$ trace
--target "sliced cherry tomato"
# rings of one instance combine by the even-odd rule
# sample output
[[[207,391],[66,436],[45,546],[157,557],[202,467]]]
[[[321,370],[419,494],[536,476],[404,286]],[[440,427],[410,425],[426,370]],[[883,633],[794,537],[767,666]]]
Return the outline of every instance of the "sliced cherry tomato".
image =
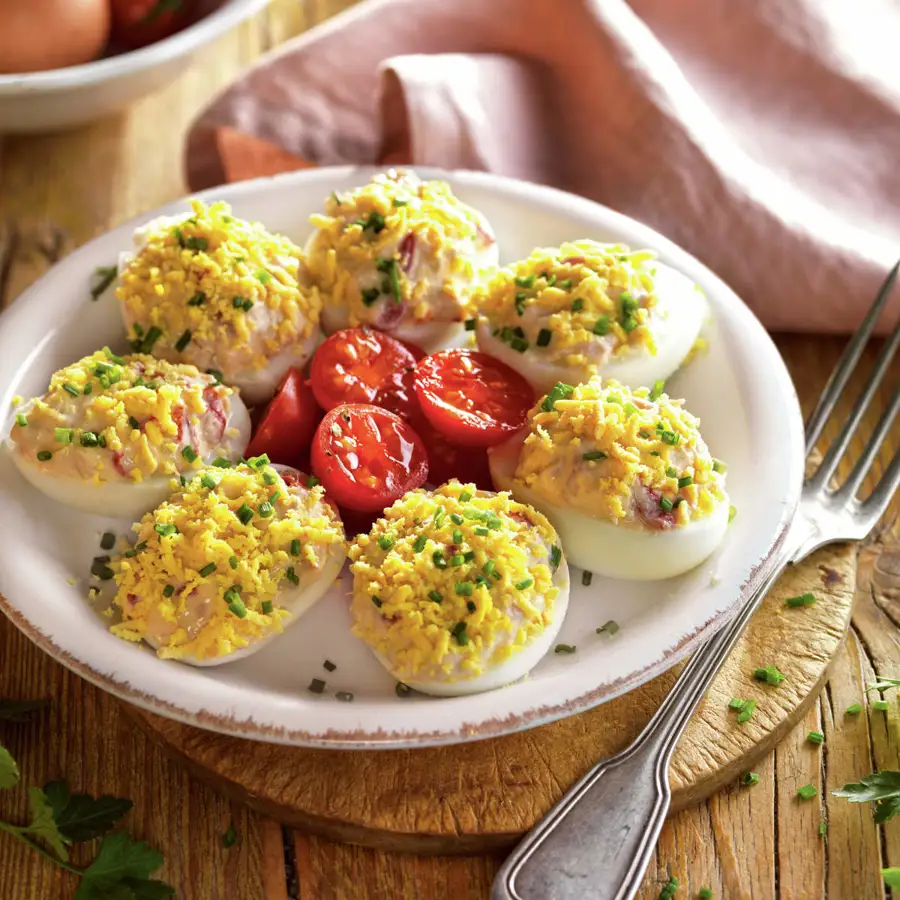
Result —
[[[317,429],[311,452],[312,469],[334,501],[343,507],[364,512],[381,511],[408,492],[422,486],[428,476],[428,457],[423,443],[412,427],[396,414],[372,405],[349,404],[337,407],[327,413]]]
[[[529,411],[535,403],[535,392],[524,377],[502,362],[484,353],[463,349],[448,349],[432,354],[417,364],[415,378],[416,391],[422,411],[433,426],[454,443],[465,446],[484,447],[498,444],[525,425]]]
[[[493,491],[494,487],[490,473],[487,450],[483,448],[467,447],[452,444],[430,424],[420,411],[411,419],[411,423],[421,438],[427,450],[429,463],[429,483],[437,487],[454,478],[464,483],[472,483],[484,490]]]
[[[308,467],[310,444],[322,414],[309,387],[305,384],[301,372],[292,368],[287,373],[279,386],[278,391],[263,412],[245,454],[249,457],[267,454],[272,462],[293,466],[301,471]]]
[[[347,403],[360,403],[376,405],[408,418],[416,406],[414,376],[417,356],[402,343],[390,336],[363,326],[339,331],[327,338],[314,354],[310,372],[312,389],[318,402],[326,411]]]
[[[136,49],[166,38],[187,25],[192,14],[196,0],[112,0],[112,31],[114,42],[128,49]]]

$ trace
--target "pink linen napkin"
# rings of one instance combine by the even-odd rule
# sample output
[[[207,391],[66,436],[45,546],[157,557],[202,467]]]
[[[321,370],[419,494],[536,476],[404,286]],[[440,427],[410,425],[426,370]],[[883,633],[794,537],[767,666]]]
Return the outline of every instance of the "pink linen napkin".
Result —
[[[265,56],[200,114],[189,132],[184,158],[191,190],[309,165],[385,162],[486,170],[551,185],[583,195],[651,225],[701,259],[735,289],[771,329],[844,332],[855,329],[886,271],[900,253],[900,100],[896,40],[900,30],[900,5],[890,0],[630,0],[369,0]],[[900,290],[883,325],[894,320],[900,307]]]

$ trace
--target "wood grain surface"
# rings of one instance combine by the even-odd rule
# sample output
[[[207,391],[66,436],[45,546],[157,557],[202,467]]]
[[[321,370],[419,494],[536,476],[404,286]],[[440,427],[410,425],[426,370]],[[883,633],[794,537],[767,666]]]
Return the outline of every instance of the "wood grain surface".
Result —
[[[751,789],[732,783],[705,801],[685,808],[666,823],[640,897],[656,898],[671,871],[683,886],[677,897],[694,897],[701,886],[713,888],[716,898],[870,900],[884,897],[879,868],[900,865],[900,821],[876,828],[869,808],[831,797],[829,791],[876,769],[900,768],[900,708],[845,717],[846,706],[864,701],[864,686],[878,676],[900,677],[900,533],[896,502],[874,541],[861,553],[850,632],[821,694],[786,738],[754,767],[761,780]],[[463,900],[485,900],[501,856],[422,857],[344,845],[290,831],[207,787],[165,756],[114,700],[46,658],[6,621],[0,619],[0,697],[47,697],[52,707],[30,724],[4,727],[0,739],[20,761],[29,784],[65,775],[77,789],[130,796],[136,805],[127,822],[133,833],[165,852],[163,875],[185,900]],[[9,302],[62,254],[120,221],[181,195],[180,136],[194,112],[261,52],[351,4],[346,0],[274,0],[267,11],[205,50],[179,81],[121,115],[66,134],[8,139],[0,143],[0,305]],[[0,836],[0,897],[4,900],[72,900],[74,881],[5,836]],[[810,409],[842,347],[835,339],[782,337],[778,341],[806,410]],[[0,791],[0,817],[17,821],[26,811],[21,793]],[[896,365],[865,420],[870,429],[900,373]],[[804,803],[796,800],[796,786],[809,782],[819,789],[819,797]],[[804,742],[810,728],[825,732],[825,744],[817,751]],[[226,851],[220,837],[231,823],[241,835],[237,844]],[[720,737],[713,728],[713,738],[697,751],[715,753]],[[822,820],[829,826],[824,839],[817,834]],[[900,445],[896,428],[888,452]]]

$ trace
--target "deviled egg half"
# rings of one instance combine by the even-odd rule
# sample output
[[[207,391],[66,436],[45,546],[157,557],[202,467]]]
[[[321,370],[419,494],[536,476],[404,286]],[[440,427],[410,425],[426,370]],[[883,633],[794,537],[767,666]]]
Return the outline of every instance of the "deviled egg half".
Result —
[[[221,202],[207,206],[195,199],[191,215],[158,218],[136,231],[134,254],[124,254],[120,262],[120,282],[116,291],[129,338],[136,350],[176,362],[192,363],[203,371],[216,373],[226,383],[240,389],[245,401],[252,405],[268,400],[289,367],[303,367],[312,354],[321,335],[319,324],[321,305],[318,290],[308,283],[300,249],[285,237],[268,233],[263,227],[232,216],[229,205]]]
[[[351,551],[353,632],[368,644],[388,671],[401,682],[428,694],[450,696],[487,691],[521,679],[542,659],[555,639],[567,610],[569,593],[568,567],[556,533],[544,515],[504,494],[479,491],[474,485],[450,482],[433,491],[413,490],[388,508],[369,533],[358,537]]]
[[[531,412],[526,430],[488,453],[494,484],[543,512],[558,530],[570,560],[580,567],[615,579],[648,580],[668,578],[686,572],[706,559],[722,541],[728,525],[730,507],[725,488],[725,464],[712,458],[699,432],[699,420],[664,393],[642,387],[633,391],[621,384],[594,378],[578,386],[557,384]]]
[[[239,396],[230,388],[190,365],[176,365],[141,354],[120,357],[106,348],[52,374],[48,392],[19,406],[7,443],[17,468],[34,486],[57,501],[97,514],[135,519],[163,501],[171,491],[170,480],[221,457],[227,460],[239,458],[249,442],[251,429],[248,411]]]
[[[264,455],[230,468],[212,466],[194,474],[184,487],[135,525],[136,543],[113,563],[117,592],[113,601],[123,619],[110,627],[113,634],[128,641],[149,643],[161,658],[177,659],[196,666],[216,665],[250,655],[296,620],[326,593],[337,577],[346,558],[346,542],[341,520],[318,486],[288,467],[272,466]]]
[[[306,246],[307,262],[314,283],[320,289],[324,304],[321,320],[327,334],[352,326],[369,325],[414,344],[429,352],[456,345],[464,340],[464,310],[471,290],[484,274],[498,264],[497,243],[484,215],[459,201],[445,182],[420,180],[413,173],[390,170],[358,189],[332,194],[325,204],[325,214],[310,217],[315,229]]]
[[[699,288],[678,271],[656,261],[651,251],[633,251],[623,245],[581,240],[550,249],[537,249],[527,258],[502,269],[474,294],[475,329],[479,348],[509,364],[529,380],[539,393],[546,393],[558,382],[578,384],[598,373],[633,387],[650,386],[669,377],[691,353],[708,313],[707,303]]]

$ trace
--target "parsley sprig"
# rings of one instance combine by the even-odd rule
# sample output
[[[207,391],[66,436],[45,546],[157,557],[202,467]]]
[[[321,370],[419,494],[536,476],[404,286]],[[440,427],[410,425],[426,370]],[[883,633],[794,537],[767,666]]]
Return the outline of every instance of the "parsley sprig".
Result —
[[[94,797],[84,794],[72,794],[66,781],[51,781],[43,789],[32,786],[27,789],[29,815],[27,825],[17,825],[0,819],[0,831],[13,837],[59,867],[81,878],[74,900],[103,900],[114,897],[118,900],[157,900],[174,895],[174,888],[149,876],[163,863],[163,855],[144,842],[134,840],[124,831],[110,831],[133,806],[130,800],[108,796]],[[45,701],[0,701],[0,721],[21,721],[45,705]],[[21,778],[17,762],[5,747],[0,743],[0,789],[10,790],[20,786]],[[74,844],[91,842],[99,839],[100,843],[96,856],[87,866],[74,866],[69,861],[69,847]]]
[[[841,797],[855,803],[874,802],[874,819],[877,825],[886,822],[900,814],[900,771],[883,770],[863,777],[860,782],[846,784],[840,789],[832,792],[833,796]]]

